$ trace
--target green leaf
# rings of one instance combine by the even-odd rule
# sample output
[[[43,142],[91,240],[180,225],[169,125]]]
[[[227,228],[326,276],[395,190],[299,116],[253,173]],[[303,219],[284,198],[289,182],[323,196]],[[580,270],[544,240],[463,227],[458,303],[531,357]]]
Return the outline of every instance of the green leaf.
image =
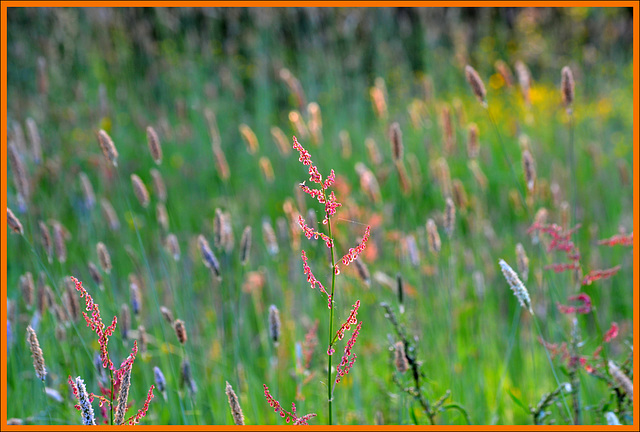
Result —
[[[507,389],[507,391],[509,395],[516,404],[520,407],[528,414],[530,413],[529,409],[525,406],[523,402],[510,391],[512,390]]]

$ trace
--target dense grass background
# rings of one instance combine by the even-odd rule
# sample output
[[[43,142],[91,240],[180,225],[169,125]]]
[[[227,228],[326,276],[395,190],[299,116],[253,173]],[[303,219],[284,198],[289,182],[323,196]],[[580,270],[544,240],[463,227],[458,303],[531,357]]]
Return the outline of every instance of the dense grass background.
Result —
[[[35,324],[49,373],[45,385],[62,393],[62,403],[43,395],[24,336],[37,308],[25,305],[18,280],[27,270],[50,285],[60,303],[66,275],[76,275],[96,300],[106,322],[130,301],[128,275],[135,274],[142,282],[142,307],[132,326],[144,325],[149,336],[148,350],[134,361],[130,399],[133,413],[140,407],[153,380],[153,366],[160,366],[169,382],[166,401],[157,391],[143,424],[232,424],[224,389],[228,380],[238,394],[248,424],[283,424],[264,399],[263,382],[286,409],[295,400],[299,413],[317,412],[312,424],[326,424],[326,344],[328,332],[326,300],[310,289],[301,270],[300,247],[307,252],[315,276],[330,285],[327,249],[322,242],[307,241],[294,224],[290,231],[284,208],[288,201],[304,216],[311,207],[322,220],[321,207],[309,197],[297,198],[296,185],[309,177],[294,153],[280,154],[269,130],[276,125],[290,138],[296,134],[324,176],[333,168],[339,179],[335,192],[342,205],[333,221],[339,256],[355,245],[369,223],[373,233],[363,259],[372,274],[401,275],[405,285],[405,314],[399,314],[395,285],[387,286],[374,277],[367,287],[350,266],[338,277],[335,300],[336,326],[344,320],[356,298],[361,300],[362,331],[355,347],[358,358],[351,373],[335,388],[334,421],[340,424],[426,424],[428,420],[417,404],[394,383],[391,344],[397,340],[379,302],[389,302],[413,338],[426,380],[425,395],[433,402],[450,389],[451,399],[465,408],[472,423],[532,423],[526,407],[537,404],[542,395],[568,380],[563,359],[548,360],[532,316],[520,308],[499,270],[500,257],[516,268],[515,245],[522,242],[530,260],[529,289],[542,336],[551,343],[570,342],[572,316],[560,314],[555,304],[576,293],[568,273],[556,274],[544,267],[562,256],[548,253],[526,233],[538,208],[548,208],[550,222],[563,223],[562,207],[576,189],[575,222],[583,224],[573,237],[581,252],[582,271],[622,266],[613,278],[579,288],[590,296],[599,313],[577,316],[583,342],[579,353],[588,356],[601,344],[596,323],[606,331],[613,320],[621,326],[618,338],[608,345],[608,355],[621,365],[631,357],[633,334],[632,248],[596,246],[597,240],[633,230],[633,94],[631,10],[611,8],[538,9],[197,9],[12,8],[8,10],[8,137],[15,142],[28,117],[36,120],[44,157],[38,164],[27,150],[22,153],[33,193],[20,213],[11,165],[7,185],[8,204],[25,226],[25,236],[8,235],[8,287],[7,414],[28,423],[76,424],[81,421],[66,383],[68,375],[84,377],[90,391],[98,393],[95,336],[81,318],[61,328],[50,307]],[[158,223],[145,130],[151,124],[159,133],[164,155],[160,170],[168,190],[169,231],[177,235],[183,253],[176,263],[162,246],[166,233]],[[300,82],[307,102],[318,102],[322,115],[322,144],[299,135],[289,120],[289,111],[303,108],[278,75],[287,67]],[[213,219],[217,207],[231,215],[235,248],[213,248],[223,267],[219,284],[202,262],[195,238],[203,233],[213,246]],[[579,376],[584,423],[604,423],[604,411],[620,409],[609,385],[581,370]],[[468,197],[468,208],[458,208],[454,234],[450,240],[441,228],[445,199],[434,162],[445,156],[453,179],[460,179]],[[38,222],[56,219],[69,231],[67,262],[48,262],[39,237]],[[570,125],[559,91],[561,67],[570,65],[577,81],[574,109],[575,173],[570,170]],[[400,123],[412,191],[403,193],[393,164],[387,130],[392,120]],[[306,382],[297,393],[296,347],[317,319],[319,340]],[[110,230],[98,205],[86,209],[78,173],[87,172],[97,196],[109,199],[120,218],[120,230]],[[515,61],[523,61],[532,73],[531,104],[527,104],[517,83],[508,86],[493,66],[497,59],[505,61],[514,72]],[[212,152],[205,110],[215,113],[231,176],[223,180]],[[520,145],[526,139],[536,162],[537,192],[525,204],[517,191],[525,191]],[[484,80],[497,131],[465,82],[464,65],[472,64]],[[469,124],[478,124],[481,147],[478,162],[488,181],[485,189],[473,178],[466,149]],[[106,244],[114,266],[101,291],[88,274],[88,261],[97,263],[96,242]],[[372,202],[362,188],[355,166],[360,161],[373,171],[380,185],[381,202]],[[117,170],[105,163],[95,135],[102,128],[110,134],[120,154]],[[158,309],[164,304],[186,323],[189,340],[182,348]],[[283,334],[278,347],[269,340],[267,314],[272,303],[279,307]],[[437,221],[443,248],[437,256],[428,252],[424,225],[429,217]],[[135,199],[129,178],[135,172],[151,191],[151,206],[144,210]],[[117,366],[134,344],[116,331],[108,346]],[[253,229],[250,263],[242,267],[237,244],[246,225]],[[444,154],[443,110],[451,111],[455,135],[454,152]],[[263,219],[278,231],[279,253],[270,256],[262,237]],[[384,83],[388,117],[377,117],[369,92]],[[187,356],[198,391],[191,395],[180,382],[180,363]],[[241,123],[249,125],[259,140],[259,152],[250,155],[238,129]],[[550,407],[551,422],[569,422],[563,403]],[[440,423],[464,424],[464,418],[455,410],[437,415]],[[383,158],[376,167],[364,144],[372,137]],[[258,160],[267,157],[276,175],[272,183],[263,175]],[[419,258],[413,263],[405,245],[409,234],[416,238]],[[352,147],[351,155],[343,154],[340,132],[347,131]],[[260,275],[263,285],[242,289],[250,276]],[[631,423],[630,411],[621,408],[620,421]]]

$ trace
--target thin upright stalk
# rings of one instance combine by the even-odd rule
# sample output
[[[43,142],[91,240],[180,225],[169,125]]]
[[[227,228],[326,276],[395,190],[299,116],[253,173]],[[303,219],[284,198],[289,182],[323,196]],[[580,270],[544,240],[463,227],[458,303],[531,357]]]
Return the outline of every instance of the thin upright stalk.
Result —
[[[573,115],[571,111],[569,114],[569,137],[570,143],[569,147],[570,155],[569,154],[570,163],[572,190],[572,221],[570,222],[570,226],[575,225],[577,221],[576,211],[577,207],[577,192],[575,162],[574,137],[574,128]]]
[[[332,274],[330,308],[329,333],[328,361],[327,382],[328,411],[329,415],[329,425],[333,425],[332,418],[332,401],[333,397],[332,392],[332,356],[333,334],[333,319],[334,311],[333,304],[335,285],[335,276],[336,278],[335,263],[334,240],[332,235],[331,222],[328,214],[326,213],[328,229],[328,234],[331,241],[331,264]],[[323,191],[324,196],[326,202],[326,193]]]

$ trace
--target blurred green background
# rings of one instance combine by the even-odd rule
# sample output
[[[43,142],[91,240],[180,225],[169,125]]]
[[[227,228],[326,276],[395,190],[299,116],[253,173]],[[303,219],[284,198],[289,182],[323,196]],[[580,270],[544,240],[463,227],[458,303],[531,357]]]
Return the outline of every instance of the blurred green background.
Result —
[[[392,345],[398,340],[379,302],[389,302],[411,335],[425,380],[424,394],[432,403],[451,389],[449,400],[465,408],[472,424],[531,424],[529,409],[561,382],[568,381],[566,362],[559,356],[550,361],[538,337],[557,344],[571,341],[572,316],[560,314],[556,306],[580,290],[590,295],[598,314],[578,315],[581,353],[596,367],[603,358],[590,358],[613,320],[620,326],[619,336],[605,349],[629,373],[633,334],[632,248],[599,246],[596,241],[633,230],[633,48],[632,9],[620,8],[9,8],[7,25],[8,141],[15,143],[32,191],[21,204],[10,162],[7,183],[8,205],[24,224],[25,238],[8,234],[8,297],[7,415],[27,423],[78,424],[80,420],[66,377],[82,375],[90,391],[98,393],[99,370],[93,364],[97,340],[82,318],[62,323],[51,303],[37,319],[37,302],[28,305],[20,288],[20,276],[31,271],[38,292],[50,285],[55,302],[63,303],[66,275],[77,276],[100,306],[105,323],[131,301],[130,274],[140,279],[142,307],[132,318],[132,329],[144,326],[148,340],[146,353],[138,355],[132,371],[131,414],[141,407],[158,365],[168,380],[166,400],[158,391],[142,424],[233,424],[224,389],[227,380],[237,392],[248,424],[284,424],[263,399],[263,383],[286,409],[295,401],[299,414],[318,413],[310,424],[326,424],[326,342],[329,337],[327,301],[310,289],[303,272],[299,249],[305,249],[315,276],[330,286],[329,256],[323,242],[306,240],[290,216],[313,209],[322,221],[322,208],[296,186],[309,175],[293,152],[280,152],[271,128],[280,128],[289,143],[295,134],[324,176],[333,168],[338,178],[335,189],[341,207],[333,220],[339,257],[360,240],[366,224],[372,224],[372,237],[362,259],[372,276],[368,286],[349,265],[337,279],[334,329],[347,317],[352,304],[360,298],[362,329],[354,350],[358,358],[350,374],[335,388],[334,422],[341,424],[428,424],[427,416],[401,387],[413,385],[407,373],[395,382]],[[582,271],[622,266],[614,277],[584,287],[574,286],[569,272],[557,274],[543,267],[564,258],[526,234],[541,207],[548,209],[550,223],[582,225],[573,238],[580,250]],[[632,423],[629,407],[618,405],[610,385],[582,370],[578,373],[583,423],[604,424],[603,412],[616,411],[621,422]],[[539,324],[517,304],[497,265],[501,257],[516,268],[515,244],[522,243],[529,257],[528,287]],[[61,393],[61,402],[45,396],[34,373],[24,330],[30,322],[36,327],[49,373],[45,386]],[[38,221],[66,228],[67,260],[48,262],[39,234]],[[439,173],[443,156],[458,192],[455,231],[450,240],[442,229],[447,183]],[[404,160],[410,189],[403,189],[392,156],[388,128],[397,121],[403,134]],[[89,275],[88,262],[98,263],[96,243],[106,244],[114,266],[101,291]],[[495,127],[465,81],[464,66],[470,63],[483,78]],[[572,123],[561,102],[560,70],[569,65],[576,81]],[[307,370],[299,366],[296,349],[317,319],[319,341]],[[220,283],[203,264],[196,240],[201,233],[209,240],[223,270]],[[214,218],[217,207],[228,215],[234,241],[227,248],[214,246]],[[155,208],[162,200],[153,186],[152,167],[159,169],[167,188],[168,227],[158,221]],[[164,304],[185,322],[189,339],[183,348],[158,309]],[[536,161],[536,192],[527,195],[520,154],[526,145]],[[119,153],[117,170],[103,158],[96,138],[99,128],[109,132]],[[467,144],[471,122],[479,129],[480,153],[476,161],[487,183],[471,170]],[[109,344],[113,364],[119,365],[134,344],[117,330]],[[271,303],[279,307],[283,336],[276,347],[269,338],[267,315]],[[146,126],[158,131],[164,156],[157,168],[147,149]],[[381,199],[371,200],[356,166],[361,162],[376,176]],[[443,245],[439,254],[429,253],[425,225],[428,218],[436,220]],[[152,196],[146,210],[136,200],[129,178],[139,174]],[[245,225],[254,233],[248,265],[241,265],[239,243]],[[573,420],[560,399],[543,420],[563,424]],[[103,197],[111,202],[120,220],[119,230],[109,228],[100,206]],[[193,394],[181,382],[180,364],[188,357],[197,391]],[[514,65],[520,61],[529,69],[531,80],[527,103]],[[276,231],[279,251],[271,255],[263,238],[265,220]],[[168,232],[176,235],[182,252],[178,262],[162,247]],[[78,173],[86,172],[98,201],[88,208]],[[260,145],[255,155],[249,152],[239,125],[250,127]],[[438,423],[465,424],[461,413],[451,409],[437,415]],[[42,150],[42,160],[33,157],[33,136],[26,119],[34,120]],[[212,141],[225,154],[230,176],[226,177],[212,148]],[[396,292],[395,275],[401,275],[405,286],[403,315]],[[316,101],[321,111],[320,133],[308,104]],[[293,110],[304,120],[307,135],[291,121]],[[501,59],[511,72],[511,83],[495,67]],[[377,112],[375,95],[383,97],[385,113]],[[340,344],[332,364],[339,364]]]

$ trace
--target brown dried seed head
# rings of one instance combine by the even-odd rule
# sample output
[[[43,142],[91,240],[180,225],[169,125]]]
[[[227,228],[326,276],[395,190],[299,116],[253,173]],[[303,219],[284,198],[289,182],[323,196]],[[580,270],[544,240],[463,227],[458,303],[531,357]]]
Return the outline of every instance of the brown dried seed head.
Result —
[[[571,69],[567,66],[563,67],[561,72],[562,78],[561,83],[562,95],[564,104],[570,113],[571,108],[570,107],[574,100],[574,92],[575,84],[573,76]]]
[[[507,87],[511,87],[514,83],[514,79],[510,69],[504,61],[499,59],[494,64],[494,66],[498,72],[502,77]]]
[[[39,221],[38,226],[39,224],[40,237],[42,245],[46,252],[48,259],[49,263],[51,263],[52,259],[53,245],[50,234],[49,229],[43,221]]]
[[[37,125],[34,119],[30,117],[26,119],[27,132],[31,146],[33,156],[35,164],[39,164],[42,159],[42,155],[41,140]]]
[[[463,211],[467,208],[468,204],[468,198],[463,184],[461,180],[457,178],[453,180],[453,197],[456,207]]]
[[[131,316],[129,307],[125,302],[121,306],[119,317],[119,322],[118,322],[121,332],[122,337],[126,340],[129,338],[129,334],[131,323]]]
[[[478,128],[475,123],[471,123],[468,127],[468,133],[467,150],[469,159],[476,159],[479,155],[479,149]]]
[[[88,265],[89,272],[91,277],[96,284],[100,286],[102,285],[102,277],[99,270],[96,265],[92,262],[89,262]]]
[[[437,227],[433,219],[429,218],[427,221],[426,227],[428,239],[428,244],[429,248],[432,253],[438,253],[441,248],[441,240],[438,232]]]
[[[284,156],[288,155],[291,151],[291,147],[286,136],[283,131],[279,127],[273,126],[270,130],[272,137],[278,148],[281,154]]]
[[[240,133],[246,144],[248,152],[253,155],[258,151],[259,145],[257,137],[250,127],[245,124],[240,124],[239,129]]]
[[[35,289],[33,277],[31,272],[26,272],[24,275],[20,276],[20,284],[22,296],[26,304],[29,309],[32,307],[34,299],[34,293]]]
[[[65,288],[66,286],[65,295],[65,305],[70,316],[73,321],[77,321],[81,315],[81,309],[79,299],[76,288],[75,284],[71,278],[72,277],[65,277]]]
[[[390,139],[392,148],[392,152],[393,158],[396,162],[402,160],[404,150],[402,138],[402,132],[398,122],[393,122],[390,127]]]
[[[7,149],[8,159],[12,170],[14,182],[16,190],[23,200],[27,200],[30,195],[30,187],[26,169],[18,151],[13,142],[9,142]]]
[[[398,161],[395,165],[398,173],[398,177],[401,188],[404,195],[410,194],[412,188],[411,181],[408,174],[405,166],[403,161]]]
[[[199,249],[200,249],[204,264],[213,271],[216,276],[220,279],[220,268],[219,263],[213,252],[210,247],[208,242],[203,235],[198,235],[198,241]]]
[[[455,225],[455,213],[456,211],[454,202],[451,198],[447,198],[446,203],[444,215],[444,229],[447,235],[450,237],[452,236]]]
[[[273,342],[277,345],[279,343],[281,326],[279,311],[277,307],[272,304],[269,309],[269,325],[270,337]]]
[[[271,224],[268,219],[263,219],[262,224],[263,241],[264,241],[266,247],[269,254],[274,255],[278,253],[279,249],[275,232]]]
[[[259,164],[263,175],[265,179],[268,183],[272,183],[275,179],[274,172],[270,161],[267,156],[262,156],[259,160]]]
[[[531,76],[528,67],[521,61],[517,60],[515,64],[515,67],[518,78],[519,84],[524,97],[525,103],[530,104],[530,98]]]
[[[159,138],[156,132],[152,126],[148,126],[146,130],[147,134],[148,144],[151,155],[157,165],[160,165],[162,161],[162,151]]]
[[[306,139],[309,135],[309,131],[301,115],[298,111],[294,110],[289,113],[289,119],[296,131],[296,135],[302,139]]]
[[[468,166],[471,171],[476,182],[483,190],[487,188],[488,181],[486,176],[479,165],[477,160],[473,159],[468,162]]]
[[[27,326],[27,332],[28,340],[33,359],[34,369],[38,378],[44,381],[47,374],[42,350],[41,350],[37,336],[34,330],[31,326]]]
[[[163,202],[158,202],[156,205],[156,216],[158,223],[164,231],[168,231],[169,225],[168,214],[165,206]]]
[[[131,179],[134,192],[139,202],[144,208],[148,207],[150,202],[150,198],[147,189],[141,179],[136,174],[132,174]]]
[[[524,150],[522,154],[522,160],[526,183],[527,188],[530,193],[533,193],[535,184],[536,176],[536,172],[533,158],[529,150]]]
[[[176,319],[173,324],[175,332],[179,342],[183,345],[187,340],[187,335],[184,321],[179,319]]]
[[[398,372],[402,374],[408,370],[408,361],[406,357],[404,345],[403,341],[398,341],[395,345],[395,364]]]
[[[90,209],[94,206],[96,202],[94,190],[88,176],[85,172],[81,172],[79,175],[80,180],[82,189],[84,196],[85,202],[85,206]]]
[[[456,147],[456,136],[451,110],[446,104],[442,109],[441,114],[441,127],[443,132],[444,138],[444,150],[446,154],[451,155],[455,153]]]
[[[618,387],[624,391],[629,399],[633,404],[633,398],[634,394],[633,387],[633,383],[622,371],[614,362],[610,360],[609,363],[609,371],[611,375],[614,379],[618,385]]]
[[[104,217],[109,227],[112,231],[116,231],[120,228],[120,224],[118,216],[110,202],[105,198],[101,198],[101,206]]]
[[[358,258],[354,260],[354,262],[358,275],[360,278],[365,284],[368,288],[370,285],[370,273],[365,263]]]
[[[131,377],[132,365],[129,365],[125,370],[123,375],[122,375],[117,405],[115,411],[115,415],[114,422],[116,425],[120,425],[124,424],[125,418],[125,413],[127,409],[127,403],[129,391],[131,383]]]
[[[470,85],[474,94],[481,103],[486,107],[486,90],[482,81],[479,75],[475,69],[468,64],[465,68],[465,72],[466,78]]]
[[[215,214],[213,222],[214,242],[214,247],[218,248],[222,247],[223,239],[224,215],[220,208],[215,208]]]
[[[365,139],[365,146],[366,146],[369,158],[372,164],[376,166],[382,164],[383,160],[381,153],[376,142],[373,138],[369,137]]]
[[[67,256],[67,250],[65,241],[64,228],[58,221],[54,221],[53,226],[53,232],[54,244],[57,258],[60,263],[66,262]]]
[[[350,157],[352,153],[352,145],[351,141],[350,136],[347,130],[341,130],[339,133],[339,138],[341,150],[341,154],[344,159],[346,159]]]
[[[107,133],[107,132],[101,129],[98,133],[98,141],[104,156],[112,163],[114,167],[117,167],[117,163],[118,153],[113,142],[111,138]]]
[[[96,246],[97,253],[100,265],[102,269],[105,273],[110,274],[112,267],[110,255],[106,246],[103,242],[99,242]]]
[[[153,185],[154,191],[157,197],[160,201],[165,202],[167,198],[167,192],[165,184],[160,171],[153,167],[150,171],[151,177],[152,175]]]
[[[171,254],[175,261],[179,261],[181,252],[180,253],[180,248],[178,240],[176,234],[171,233],[167,235],[165,242],[165,247],[169,254]]]
[[[170,324],[173,324],[175,320],[173,314],[170,309],[165,306],[161,306],[160,309],[161,314],[166,321]]]
[[[226,381],[226,387],[225,392],[228,398],[228,400],[231,410],[233,419],[235,425],[244,425],[244,418],[242,410],[240,406],[238,398],[231,385]]]
[[[22,235],[24,232],[23,227],[20,221],[19,220],[14,214],[11,209],[7,207],[7,221],[8,225],[12,230],[14,233]]]
[[[441,190],[444,197],[451,197],[452,193],[452,185],[449,167],[447,160],[443,157],[441,157],[436,160],[436,174],[437,180],[440,185]]]
[[[249,259],[251,244],[252,230],[251,226],[248,226],[244,229],[241,240],[240,252],[240,259],[242,266],[246,265]]]

